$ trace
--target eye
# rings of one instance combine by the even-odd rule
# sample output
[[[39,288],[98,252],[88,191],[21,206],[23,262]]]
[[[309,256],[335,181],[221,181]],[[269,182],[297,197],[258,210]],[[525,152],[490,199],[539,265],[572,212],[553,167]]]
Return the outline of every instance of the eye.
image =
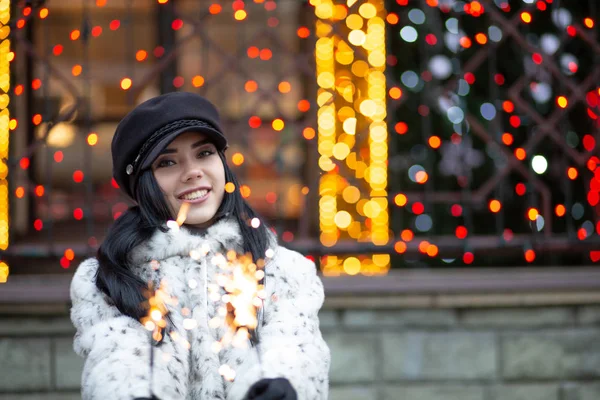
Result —
[[[215,151],[206,149],[207,150],[201,150],[198,154],[198,158],[202,158],[207,157],[215,153],[213,152]]]
[[[159,168],[168,167],[175,164],[172,160],[166,159],[162,159],[157,163],[156,168]]]

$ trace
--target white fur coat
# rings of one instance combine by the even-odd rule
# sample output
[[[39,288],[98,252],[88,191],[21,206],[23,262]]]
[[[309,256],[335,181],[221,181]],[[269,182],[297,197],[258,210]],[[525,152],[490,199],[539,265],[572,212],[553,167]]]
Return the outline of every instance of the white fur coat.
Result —
[[[241,238],[237,224],[231,220],[221,220],[211,227],[202,235],[194,235],[186,228],[165,233],[158,231],[151,239],[133,251],[130,257],[137,267],[136,271],[145,281],[150,277],[152,265],[159,261],[156,274],[167,283],[169,294],[178,299],[178,304],[169,307],[176,336],[165,335],[164,343],[154,349],[154,366],[151,379],[149,332],[137,321],[120,313],[96,287],[95,278],[98,265],[96,259],[88,259],[79,266],[71,284],[71,318],[77,330],[74,343],[74,350],[85,359],[82,381],[83,400],[131,400],[137,397],[149,397],[151,380],[154,394],[161,400],[241,400],[251,385],[262,378],[286,377],[297,391],[299,400],[326,400],[328,396],[328,378],[330,363],[330,352],[320,333],[318,315],[324,297],[322,284],[317,275],[314,263],[297,253],[280,246],[274,246],[274,255],[265,267],[267,297],[264,303],[262,324],[259,328],[260,342],[258,348],[243,349],[228,347],[217,354],[212,350],[212,344],[223,336],[224,328],[211,328],[207,322],[216,315],[218,305],[207,298],[207,288],[213,281],[217,268],[209,261],[214,255],[232,250],[241,252]],[[236,371],[234,382],[225,381],[217,371],[225,363]],[[197,260],[190,258],[190,251],[203,247],[210,249],[208,255]],[[195,328],[187,330],[182,327],[184,318],[193,318],[197,324]],[[257,349],[262,355],[258,363]]]

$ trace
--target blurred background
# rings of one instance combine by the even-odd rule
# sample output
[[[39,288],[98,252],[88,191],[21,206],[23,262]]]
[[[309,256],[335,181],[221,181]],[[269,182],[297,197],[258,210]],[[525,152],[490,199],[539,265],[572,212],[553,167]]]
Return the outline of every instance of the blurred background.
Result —
[[[112,221],[131,205],[113,180],[109,145],[118,122],[133,106],[161,93],[192,90],[217,103],[230,144],[228,161],[240,179],[242,196],[275,227],[281,243],[312,258],[320,268],[327,293],[320,325],[333,354],[330,398],[356,400],[595,400],[600,398],[600,131],[600,5],[597,0],[65,0],[0,1],[0,212],[0,399],[78,399],[82,362],[73,352],[68,287],[76,266],[96,251]]]

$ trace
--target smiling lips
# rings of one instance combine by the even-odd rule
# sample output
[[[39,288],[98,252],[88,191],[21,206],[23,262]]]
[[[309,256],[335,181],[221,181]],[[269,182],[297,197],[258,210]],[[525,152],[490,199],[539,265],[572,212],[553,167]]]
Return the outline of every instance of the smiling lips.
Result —
[[[209,191],[208,189],[200,189],[190,192],[186,193],[178,197],[181,200],[194,201],[199,200],[204,198],[208,195]]]

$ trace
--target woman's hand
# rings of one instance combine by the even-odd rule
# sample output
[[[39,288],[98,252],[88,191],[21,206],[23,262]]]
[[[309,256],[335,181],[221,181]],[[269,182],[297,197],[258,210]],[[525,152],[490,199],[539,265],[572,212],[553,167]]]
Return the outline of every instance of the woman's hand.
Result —
[[[296,392],[288,380],[284,378],[278,378],[274,379],[263,379],[252,385],[243,400],[297,400],[297,394]]]

